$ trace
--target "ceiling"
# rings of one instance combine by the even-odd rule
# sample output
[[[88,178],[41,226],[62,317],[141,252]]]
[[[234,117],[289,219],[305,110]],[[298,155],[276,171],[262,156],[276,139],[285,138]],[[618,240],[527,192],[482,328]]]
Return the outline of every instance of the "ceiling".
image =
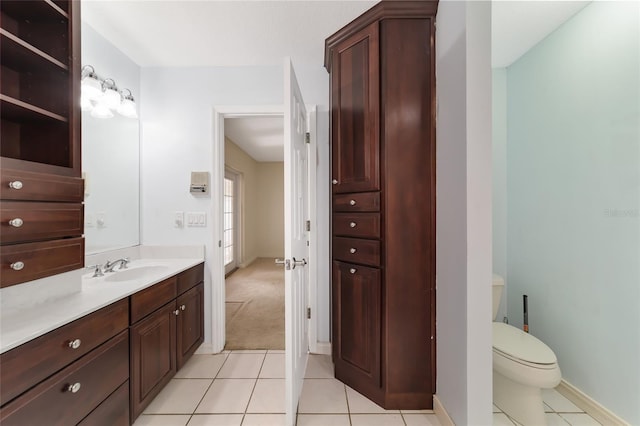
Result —
[[[326,0],[254,1],[240,0],[223,1],[209,0],[167,0],[163,1],[143,0],[82,0],[82,18],[99,33],[115,45],[141,67],[179,67],[277,65],[282,63],[282,57],[290,56],[294,63],[323,65],[324,40],[377,2],[365,0],[338,1]],[[540,1],[510,0],[492,2],[492,64],[495,68],[508,66],[590,2],[584,1]],[[247,117],[227,120],[226,128],[230,137],[258,161],[282,161],[282,137],[279,138],[280,149],[273,148],[276,141],[276,121],[280,121],[278,133],[282,131],[282,119]],[[276,150],[281,155],[276,160]]]

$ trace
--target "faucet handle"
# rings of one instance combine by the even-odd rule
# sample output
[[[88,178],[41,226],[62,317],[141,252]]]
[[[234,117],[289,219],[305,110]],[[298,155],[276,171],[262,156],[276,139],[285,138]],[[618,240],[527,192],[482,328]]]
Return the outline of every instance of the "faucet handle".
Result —
[[[131,259],[128,257],[124,257],[120,267],[120,269],[128,269],[128,264],[130,263]]]
[[[94,275],[92,276],[93,278],[98,277],[104,276],[101,265],[100,264],[96,264],[96,265],[87,266],[84,268],[89,269],[94,269]]]

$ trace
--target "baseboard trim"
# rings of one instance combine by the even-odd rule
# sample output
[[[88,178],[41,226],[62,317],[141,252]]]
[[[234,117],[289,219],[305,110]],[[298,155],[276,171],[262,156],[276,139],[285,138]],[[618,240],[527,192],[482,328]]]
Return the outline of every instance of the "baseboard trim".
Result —
[[[213,350],[213,345],[210,343],[203,343],[203,344],[199,346],[197,350],[193,353],[196,354],[211,354],[215,353]]]
[[[332,353],[331,346],[331,342],[317,342],[316,345],[314,354],[331,355]]]
[[[611,425],[630,426],[630,424],[593,399],[570,383],[563,379],[556,388],[557,391],[603,425]]]
[[[239,268],[241,268],[243,269],[247,267],[253,263],[258,257],[254,257],[248,261],[242,262],[243,263],[239,264]]]
[[[437,395],[433,395],[433,404],[434,412],[439,422],[443,426],[455,426],[455,424],[440,401]]]

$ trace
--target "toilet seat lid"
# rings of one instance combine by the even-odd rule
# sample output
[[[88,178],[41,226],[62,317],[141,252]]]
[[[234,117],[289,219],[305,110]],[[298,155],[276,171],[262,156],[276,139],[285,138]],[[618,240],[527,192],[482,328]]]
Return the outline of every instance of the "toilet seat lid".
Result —
[[[524,361],[530,363],[546,365],[557,363],[557,359],[553,351],[544,343],[535,337],[517,328],[504,323],[493,322],[493,349],[502,353],[511,358]]]

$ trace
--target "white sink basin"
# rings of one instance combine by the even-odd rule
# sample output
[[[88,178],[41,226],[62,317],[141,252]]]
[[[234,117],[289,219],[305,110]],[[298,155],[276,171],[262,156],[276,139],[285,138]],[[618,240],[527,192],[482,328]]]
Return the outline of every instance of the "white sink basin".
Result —
[[[116,272],[112,273],[105,274],[104,281],[113,282],[127,281],[140,279],[148,276],[151,277],[167,270],[169,268],[164,265],[147,265],[121,270],[117,270]]]

